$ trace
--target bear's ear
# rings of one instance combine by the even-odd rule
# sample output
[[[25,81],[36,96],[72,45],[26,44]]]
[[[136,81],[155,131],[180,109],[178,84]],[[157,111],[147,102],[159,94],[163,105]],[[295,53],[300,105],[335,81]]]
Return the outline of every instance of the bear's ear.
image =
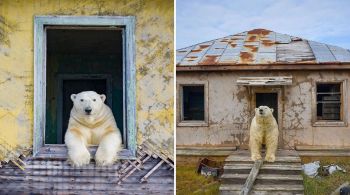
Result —
[[[272,107],[271,109],[270,107],[271,113],[273,113],[274,109]]]
[[[106,99],[106,96],[103,94],[101,94],[100,97],[103,103]]]
[[[72,99],[73,103],[76,98],[76,94],[72,94],[71,97],[71,101]]]

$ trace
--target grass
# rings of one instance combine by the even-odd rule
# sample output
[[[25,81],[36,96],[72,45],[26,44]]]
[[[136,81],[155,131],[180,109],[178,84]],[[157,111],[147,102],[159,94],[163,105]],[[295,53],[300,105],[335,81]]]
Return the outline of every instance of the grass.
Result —
[[[219,194],[219,190],[220,182],[216,180],[212,177],[207,177],[200,175],[196,174],[196,163],[199,159],[187,159],[187,162],[183,161],[179,162],[177,160],[176,173],[176,195],[215,195]],[[324,157],[308,158],[302,157],[302,164],[318,160],[320,160],[322,166],[324,165],[335,164],[339,165],[347,171],[347,173],[337,172],[331,175],[327,176],[322,176],[319,178],[310,178],[303,174],[304,180],[304,195],[329,195],[342,184],[347,181],[350,182],[350,158]],[[219,161],[223,159],[214,159]]]
[[[176,194],[179,195],[214,195],[219,194],[219,189],[220,183],[212,177],[206,177],[196,173],[196,168],[195,166],[185,165],[177,165],[176,170]]]
[[[304,193],[307,195],[328,195],[330,194],[342,184],[347,181],[350,182],[350,161],[348,160],[336,160],[329,158],[325,159],[323,159],[319,162],[321,162],[321,166],[326,165],[330,165],[328,164],[334,163],[340,166],[345,169],[348,173],[343,173],[339,171],[332,174],[333,175],[326,176],[322,176],[319,178],[311,178],[307,177],[309,176],[303,175],[304,179]]]

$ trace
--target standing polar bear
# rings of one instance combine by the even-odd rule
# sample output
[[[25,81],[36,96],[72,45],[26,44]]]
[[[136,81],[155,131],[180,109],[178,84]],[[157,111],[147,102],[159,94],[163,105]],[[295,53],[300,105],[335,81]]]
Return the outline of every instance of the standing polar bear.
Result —
[[[278,143],[278,136],[279,134],[277,122],[273,116],[273,109],[266,106],[258,106],[260,107],[255,109],[255,116],[252,120],[250,128],[250,136],[249,143],[251,154],[251,159],[254,161],[262,159],[260,151],[262,144],[266,144],[266,153],[265,160],[269,162],[275,162],[275,154],[277,149]]]
[[[70,117],[67,131],[65,135],[65,142],[67,146],[69,159],[74,166],[82,166],[90,163],[90,154],[87,147],[90,144],[98,145],[95,157],[96,164],[100,166],[112,165],[115,162],[117,153],[121,150],[122,144],[121,135],[114,118],[111,109],[104,103],[106,96],[102,94],[100,95],[93,91],[85,91],[80,93],[71,95],[71,99],[73,102],[73,107],[70,114]]]

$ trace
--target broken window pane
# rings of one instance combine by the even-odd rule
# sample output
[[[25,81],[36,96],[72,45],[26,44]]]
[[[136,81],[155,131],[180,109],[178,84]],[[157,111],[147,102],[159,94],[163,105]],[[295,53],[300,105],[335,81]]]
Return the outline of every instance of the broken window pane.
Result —
[[[183,86],[183,120],[199,120],[204,121],[204,86]]]
[[[317,84],[317,120],[341,120],[341,84],[339,83],[332,84],[328,83],[323,83],[325,84]]]

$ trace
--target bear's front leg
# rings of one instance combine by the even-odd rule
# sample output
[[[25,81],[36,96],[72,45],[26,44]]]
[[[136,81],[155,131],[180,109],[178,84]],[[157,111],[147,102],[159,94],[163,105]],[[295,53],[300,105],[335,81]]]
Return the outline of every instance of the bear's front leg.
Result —
[[[254,161],[261,160],[262,158],[260,152],[261,147],[261,143],[257,140],[251,137],[249,141],[251,155],[251,159]]]
[[[65,137],[65,141],[68,151],[68,155],[70,163],[74,166],[79,167],[89,164],[90,160],[90,154],[88,150],[83,141],[84,138],[81,135],[78,130],[73,129],[69,129],[66,134]]]
[[[117,159],[117,154],[121,149],[121,136],[115,131],[108,131],[102,138],[98,147],[95,157],[96,164],[99,166],[105,166],[112,165]]]
[[[265,160],[268,162],[274,162],[276,157],[275,156],[276,150],[277,152],[278,140],[278,135],[276,136],[271,136],[267,137],[266,146],[266,153]]]

